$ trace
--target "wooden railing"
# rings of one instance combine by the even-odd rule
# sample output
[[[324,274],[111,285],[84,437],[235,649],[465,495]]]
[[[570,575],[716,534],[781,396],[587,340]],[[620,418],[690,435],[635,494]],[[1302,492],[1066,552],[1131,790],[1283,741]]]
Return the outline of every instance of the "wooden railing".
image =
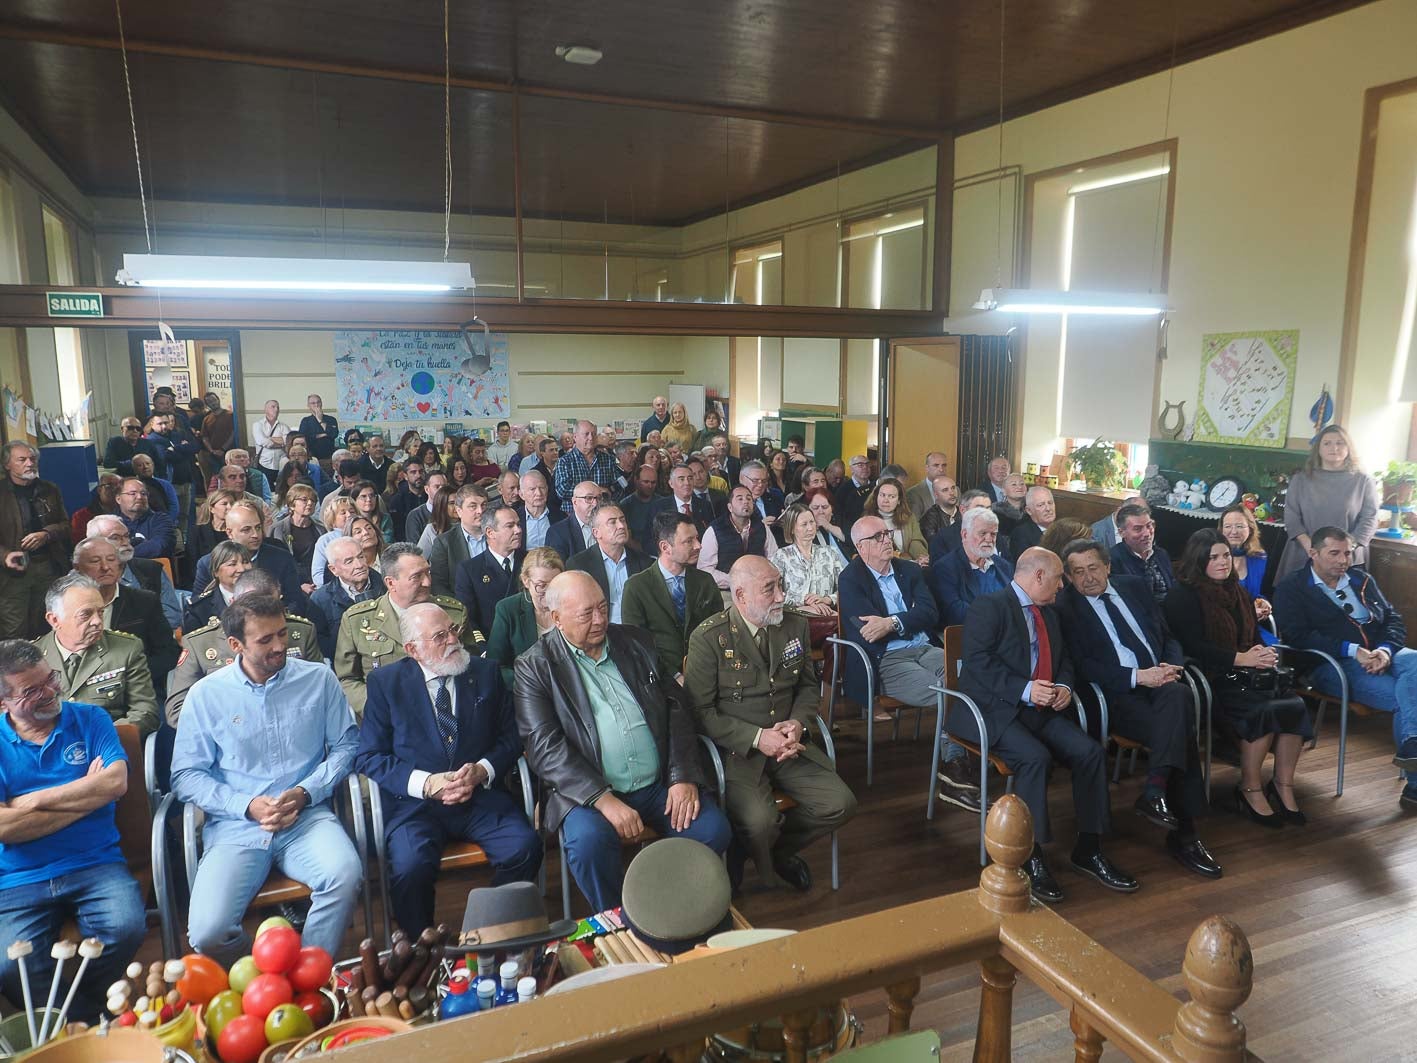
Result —
[[[907,1031],[923,975],[964,963],[979,962],[982,986],[974,1059],[980,1063],[1003,1063],[1011,1057],[1012,990],[1020,973],[1069,1008],[1076,1061],[1098,1060],[1105,1041],[1135,1060],[1237,1063],[1246,1059],[1245,1028],[1234,1012],[1251,994],[1253,967],[1248,941],[1235,923],[1212,915],[1190,936],[1182,971],[1191,1000],[1183,1004],[1045,906],[1032,903],[1022,866],[1034,846],[1029,812],[1018,797],[1006,794],[989,813],[986,840],[993,863],[983,870],[978,889],[882,911],[647,973],[352,1047],[339,1055],[350,1063],[412,1063],[419,1060],[607,1061],[661,1053],[675,1061],[698,1060],[709,1035],[773,1019],[782,1020],[788,1061],[806,1063],[808,1032],[819,1012],[853,995],[884,989],[888,997],[889,1033]]]

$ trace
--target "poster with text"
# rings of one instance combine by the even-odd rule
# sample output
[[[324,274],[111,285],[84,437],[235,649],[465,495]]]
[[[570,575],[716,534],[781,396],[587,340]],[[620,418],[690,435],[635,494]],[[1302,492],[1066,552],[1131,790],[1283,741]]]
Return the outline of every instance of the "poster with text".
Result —
[[[504,335],[467,334],[470,351],[462,333],[429,331],[339,331],[334,336],[334,358],[341,416],[357,422],[378,422],[472,418],[505,418],[510,411],[507,340]]]
[[[1192,439],[1197,442],[1282,448],[1286,445],[1299,341],[1299,330],[1262,331],[1203,335],[1198,407]]]

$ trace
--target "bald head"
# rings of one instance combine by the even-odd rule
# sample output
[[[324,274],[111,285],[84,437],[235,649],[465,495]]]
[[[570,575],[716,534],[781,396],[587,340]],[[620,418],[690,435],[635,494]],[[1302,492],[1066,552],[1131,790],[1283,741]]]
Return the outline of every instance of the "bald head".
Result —
[[[1036,606],[1052,604],[1061,586],[1062,562],[1056,554],[1040,547],[1026,549],[1016,562],[1014,580]]]
[[[545,595],[546,606],[556,627],[570,645],[598,659],[604,646],[609,626],[609,607],[604,593],[594,578],[587,573],[578,571],[566,571],[555,577],[548,586]]]

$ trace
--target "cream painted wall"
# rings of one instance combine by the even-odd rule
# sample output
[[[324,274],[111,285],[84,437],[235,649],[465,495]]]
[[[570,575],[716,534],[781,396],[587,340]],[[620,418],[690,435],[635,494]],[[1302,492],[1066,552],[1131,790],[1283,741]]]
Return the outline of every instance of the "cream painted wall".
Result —
[[[1308,438],[1308,409],[1324,383],[1336,386],[1362,107],[1365,89],[1417,75],[1417,5],[1408,0],[1380,0],[1334,17],[1178,67],[1167,125],[1167,75],[1149,77],[1006,123],[1003,158],[1029,174],[1173,137],[1179,138],[1170,292],[1174,312],[1159,394],[1194,411],[1201,338],[1207,332],[1299,328],[1300,355],[1289,435]],[[999,159],[996,127],[957,140],[956,174],[992,171]],[[996,255],[978,241],[955,244],[951,267],[957,294],[966,277],[993,276]],[[1017,462],[1047,459],[1053,442],[1038,435],[1038,425],[1051,422],[1046,397],[1033,392],[1025,403],[1022,420],[1031,434]]]

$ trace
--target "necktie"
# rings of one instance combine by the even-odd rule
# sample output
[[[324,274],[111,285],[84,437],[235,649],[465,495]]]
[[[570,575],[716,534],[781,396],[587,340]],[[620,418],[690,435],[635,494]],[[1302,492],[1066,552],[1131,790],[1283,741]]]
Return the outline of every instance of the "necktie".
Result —
[[[1152,667],[1156,662],[1155,655],[1143,639],[1139,639],[1132,627],[1126,620],[1114,599],[1113,593],[1107,592],[1102,595],[1104,607],[1122,645],[1132,652],[1141,668]]]
[[[683,514],[692,516],[691,505],[688,501],[681,502],[681,511]]]
[[[686,595],[683,574],[672,577],[670,582],[671,594],[681,624],[686,620]]]
[[[1051,656],[1051,647],[1046,624],[1040,607],[1031,604],[1027,607],[1033,616],[1035,636],[1038,648],[1038,660],[1033,670],[1032,679],[1051,683],[1053,679],[1053,668]]]
[[[510,558],[503,558],[502,567],[507,579],[510,581],[512,577],[512,563]]]
[[[82,654],[76,653],[69,656],[64,663],[64,670],[66,693],[72,686],[82,658]]]
[[[765,628],[759,628],[754,637],[756,647],[760,655],[764,661],[768,661],[767,633]]]
[[[456,745],[457,737],[457,723],[452,711],[452,704],[450,692],[448,688],[449,677],[441,677],[434,703],[435,720],[447,753],[451,756]]]

